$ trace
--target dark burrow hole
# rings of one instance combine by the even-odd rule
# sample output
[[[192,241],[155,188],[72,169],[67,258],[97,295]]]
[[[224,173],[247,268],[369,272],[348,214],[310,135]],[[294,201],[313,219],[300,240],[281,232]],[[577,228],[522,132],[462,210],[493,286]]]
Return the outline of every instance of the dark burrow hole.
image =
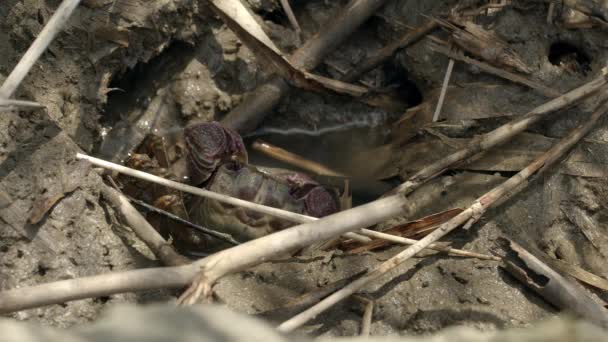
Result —
[[[275,24],[282,26],[286,26],[290,25],[289,20],[286,14],[281,8],[277,8],[271,11],[261,11],[258,13],[264,20],[272,22]],[[295,10],[292,6],[292,10],[294,10],[295,12]]]
[[[194,47],[187,43],[179,41],[173,41],[169,46],[158,55],[154,57],[147,62],[139,62],[133,67],[123,72],[119,73],[113,75],[107,88],[113,89],[107,94],[107,102],[104,110],[104,114],[100,120],[102,125],[107,126],[112,126],[121,119],[123,115],[135,107],[146,108],[158,89],[168,82],[171,78],[185,68],[187,64],[191,59],[194,52]]]
[[[409,72],[398,63],[385,63],[382,68],[382,72],[384,73],[386,86],[393,87],[397,90],[399,96],[404,99],[408,106],[415,107],[423,102],[423,97],[422,93],[416,84],[416,83],[409,79]]]
[[[550,47],[548,57],[549,61],[554,65],[559,66],[570,71],[585,74],[591,70],[591,58],[580,48],[573,44],[562,41],[554,42]]]

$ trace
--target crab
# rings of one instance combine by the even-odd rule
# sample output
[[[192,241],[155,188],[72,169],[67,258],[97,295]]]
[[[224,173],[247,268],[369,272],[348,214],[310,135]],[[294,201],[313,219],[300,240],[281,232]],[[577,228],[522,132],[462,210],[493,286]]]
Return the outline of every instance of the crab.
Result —
[[[192,184],[201,185],[212,191],[265,205],[315,217],[322,217],[336,212],[338,207],[334,195],[303,173],[279,169],[266,169],[247,164],[247,152],[240,135],[216,122],[211,122],[191,126],[184,129],[189,175]],[[257,238],[290,227],[293,223],[246,209],[229,205],[208,198],[196,198],[190,208],[189,213],[194,221],[206,226],[215,228],[232,235],[235,239],[243,241]]]
[[[187,180],[189,184],[216,192],[261,204],[301,214],[317,217],[322,217],[335,212],[339,209],[334,195],[305,174],[289,170],[259,167],[249,164],[247,151],[241,137],[234,131],[216,122],[194,124],[185,128],[183,134],[183,150],[180,143],[169,148],[157,137],[149,137],[139,150],[140,154],[134,154],[128,164],[136,168],[176,180]],[[136,189],[138,194],[131,192],[132,196],[146,199],[160,207],[194,223],[229,234],[238,241],[242,242],[253,239],[293,226],[294,223],[239,207],[233,206],[210,199],[180,194],[165,188],[152,187],[138,184],[129,186],[131,190]],[[211,240],[198,232],[162,218],[155,214],[151,214],[149,220],[163,235],[170,236],[175,240],[177,246],[187,249],[204,249],[210,246]]]

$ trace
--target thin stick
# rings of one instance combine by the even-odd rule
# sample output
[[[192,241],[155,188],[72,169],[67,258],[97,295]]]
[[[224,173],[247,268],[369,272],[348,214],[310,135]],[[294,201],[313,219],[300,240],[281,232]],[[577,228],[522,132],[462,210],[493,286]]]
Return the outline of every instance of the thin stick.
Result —
[[[547,24],[551,25],[553,22],[554,13],[555,9],[555,3],[553,2],[551,2],[548,9],[547,14],[546,20]]]
[[[478,60],[466,56],[460,52],[454,52],[447,48],[436,43],[429,45],[433,51],[440,53],[452,59],[461,61],[468,64],[473,65],[485,72],[528,87],[537,91],[548,98],[554,98],[562,95],[560,92],[533,81],[526,77],[515,74],[506,70],[500,69]]]
[[[299,48],[289,57],[289,61],[296,67],[308,71],[314,69],[323,59],[325,55],[335,50],[336,46],[340,45],[354,30],[362,24],[378,9],[384,4],[387,0],[351,0],[335,17],[331,17],[323,26],[317,34]],[[232,128],[242,134],[253,130],[261,123],[266,114],[270,113],[275,106],[279,103],[281,99],[290,89],[288,83],[278,76],[274,76],[246,96],[242,102],[222,119],[221,123],[225,126]]]
[[[436,122],[439,118],[444,101],[452,71],[454,66],[454,60],[450,58],[449,61],[448,65],[444,78],[440,95],[436,109],[433,116],[433,122]]]
[[[147,210],[163,215],[171,219],[194,229],[208,235],[228,243],[232,245],[236,245],[241,244],[233,238],[230,234],[223,233],[195,224],[178,216],[166,211],[151,205],[143,201],[133,198],[129,196],[126,196],[130,201],[138,205],[143,207]]]
[[[421,26],[408,32],[395,41],[384,47],[345,75],[342,80],[349,83],[359,79],[362,75],[388,60],[392,56],[399,50],[404,48],[416,42],[433,30],[438,27],[438,23],[434,20],[429,20]]]
[[[365,299],[366,304],[364,312],[362,319],[360,336],[363,337],[369,337],[370,334],[373,315],[374,305],[374,301],[369,299]]]
[[[31,108],[35,109],[46,108],[45,106],[33,101],[20,100],[12,99],[6,99],[0,98],[0,108],[5,107],[14,107]]]
[[[472,258],[476,258],[481,260],[485,260],[500,261],[501,258],[494,256],[485,254],[477,253],[466,250],[457,249],[449,247],[442,246],[437,244],[430,244],[427,248],[457,256]],[[413,245],[419,242],[419,240],[411,239],[390,234],[379,232],[372,230],[367,229],[363,229],[359,231],[359,233],[366,236],[371,237],[382,239],[404,245]]]
[[[607,83],[606,76],[608,72],[608,68],[603,68],[600,76],[585,84],[565,94],[537,107],[526,114],[488,133],[476,137],[465,147],[442,159],[426,167],[415,174],[399,186],[388,193],[388,195],[400,192],[408,194],[419,187],[427,181],[447,170],[450,166],[455,165],[472,156],[507,141],[514,136],[544,118],[544,115],[556,111],[576,102],[595,92]]]
[[[345,177],[343,174],[333,170],[319,163],[307,159],[301,156],[259,139],[252,144],[252,148],[266,155],[289,164],[314,173],[320,175],[341,177]]]
[[[410,247],[383,263],[367,274],[334,293],[309,309],[281,324],[277,329],[282,332],[290,332],[317,316],[335,304],[351,295],[373,281],[417,254],[424,248],[441,238],[454,229],[466,223],[468,226],[477,221],[486,210],[500,199],[507,194],[511,195],[522,190],[526,180],[534,174],[545,170],[554,163],[570,149],[593,128],[599,119],[608,109],[608,101],[601,104],[588,120],[574,130],[549,150],[514,176],[479,198],[467,209],[455,217],[444,223],[437,229],[422,239],[416,244]]]
[[[301,35],[302,31],[300,26],[294,13],[290,5],[289,0],[280,0],[283,9],[287,15],[288,18],[291,24],[299,39],[301,39]]]
[[[298,223],[318,222],[319,218],[294,213],[280,209],[266,206],[213,192],[181,183],[165,179],[154,175],[96,158],[78,153],[77,158],[86,160],[96,165],[131,176],[169,187],[177,190],[187,192],[198,196],[215,199],[232,205],[241,206],[261,213],[270,215],[289,220]],[[366,229],[360,229],[359,234],[349,233],[344,234],[344,237],[356,240],[365,243],[370,242],[370,237],[383,239],[401,244],[411,245],[417,242],[416,240],[404,238],[389,234]],[[430,249],[465,257],[473,257],[486,260],[495,260],[494,257],[482,254],[439,246],[434,246]]]
[[[104,185],[101,190],[103,195],[106,200],[113,204],[114,208],[122,215],[128,224],[138,237],[147,245],[157,258],[163,262],[163,264],[170,266],[178,266],[190,263],[190,260],[176,252],[172,245],[163,238],[146,220],[129,202],[127,198],[115,189]]]
[[[80,2],[80,0],[64,0],[57,9],[53,15],[34,41],[17,65],[6,79],[0,89],[0,98],[8,99],[12,96],[29,71],[53,40],[67,22],[73,12]]]
[[[97,158],[79,153],[75,156],[79,159],[84,159],[88,161],[92,164],[98,166],[137,178],[161,185],[184,192],[190,193],[199,196],[212,199],[224,203],[249,209],[258,212],[294,222],[309,222],[317,220],[316,218],[262,205],[244,200],[213,192],[208,190],[169,180],[144,172],[113,163]]]

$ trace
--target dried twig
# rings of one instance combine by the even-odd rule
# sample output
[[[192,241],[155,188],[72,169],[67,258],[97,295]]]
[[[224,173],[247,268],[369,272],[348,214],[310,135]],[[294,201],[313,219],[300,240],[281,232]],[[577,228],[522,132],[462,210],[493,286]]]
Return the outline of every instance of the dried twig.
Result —
[[[23,100],[7,99],[0,98],[0,108],[6,108],[4,107],[12,108],[10,107],[19,108],[30,108],[35,109],[46,108],[45,106],[40,104],[36,102]]]
[[[360,336],[363,337],[369,337],[370,334],[373,315],[374,305],[374,301],[370,299],[365,298],[364,300],[362,297],[362,300],[365,304],[364,314],[363,315],[361,325],[361,329]]]
[[[212,199],[227,204],[238,206],[258,212],[294,222],[310,222],[316,220],[315,218],[271,207],[258,204],[248,201],[213,192],[208,190],[173,181],[144,172],[106,161],[101,159],[78,153],[76,157],[79,159],[83,159],[88,161],[94,165],[102,167],[124,174],[184,192],[190,193],[199,196]]]
[[[584,318],[594,323],[604,327],[608,327],[608,311],[591,298],[582,287],[576,285],[563,277],[515,242],[507,240],[505,244],[515,255],[517,262],[508,257],[504,259],[506,269],[515,277],[555,306],[561,309],[571,311]],[[529,276],[531,272],[536,276]]]
[[[299,40],[300,39],[301,39],[302,30],[292,9],[290,5],[289,0],[280,0],[281,5],[287,16]]]
[[[304,44],[289,57],[289,61],[296,67],[305,70],[311,70],[319,64],[326,54],[333,50],[348,36],[386,2],[386,0],[351,0],[347,6],[339,12],[338,17],[330,19],[313,38]],[[290,90],[288,85],[280,76],[274,76],[251,93],[247,95],[242,103],[223,118],[222,122],[224,126],[232,128],[241,133],[247,132],[254,129],[262,120],[279,102],[282,96]]]
[[[48,47],[58,33],[67,22],[74,10],[80,2],[80,0],[64,0],[57,9],[53,15],[19,62],[6,79],[0,88],[0,98],[8,99],[12,96],[31,68]]]
[[[291,152],[258,139],[252,145],[253,149],[271,157],[289,164],[314,173],[318,175],[323,175],[341,177],[346,177],[343,174],[333,170],[319,163],[310,160]]]
[[[97,166],[101,166],[105,168],[172,188],[181,191],[190,193],[199,196],[213,199],[225,203],[246,208],[264,214],[270,215],[297,223],[307,223],[317,221],[321,219],[310,216],[295,213],[272,207],[266,206],[217,193],[185,184],[169,180],[147,173],[109,162],[96,158],[81,154],[77,154],[77,158],[86,160]],[[360,229],[359,234],[351,233],[344,234],[344,238],[349,238],[366,243],[371,241],[366,236],[383,239],[401,244],[409,245],[417,242],[416,240],[408,239],[384,233],[366,229]],[[467,257],[474,257],[487,260],[494,260],[491,256],[439,246],[434,246],[431,249],[449,253],[455,255]],[[366,235],[362,237],[358,234]]]
[[[465,56],[464,53],[452,51],[446,47],[439,45],[436,41],[429,46],[434,51],[440,53],[451,59],[458,60],[475,66],[481,70],[499,77],[506,79],[515,83],[521,84],[537,91],[547,97],[551,98],[560,96],[561,93],[551,88],[545,86],[529,79],[529,78],[515,74],[509,71],[498,68],[472,58]]]
[[[138,237],[146,244],[158,259],[162,261],[164,265],[175,266],[184,265],[190,263],[190,260],[176,252],[172,245],[163,238],[146,220],[129,202],[127,198],[118,191],[102,184],[102,193],[105,199],[112,204],[115,209],[123,216],[125,220]]]
[[[430,244],[427,248],[434,250],[443,252],[451,255],[463,257],[476,258],[482,260],[487,260],[500,261],[501,259],[495,256],[484,254],[442,246],[438,244]],[[369,237],[373,237],[397,243],[404,245],[413,245],[419,242],[419,240],[396,236],[371,230],[366,229],[362,229],[359,233]],[[387,235],[391,236],[393,237],[387,237]]]
[[[433,117],[433,122],[434,122],[438,121],[441,111],[447,90],[449,83],[449,82],[454,65],[454,60],[450,58],[449,60],[447,69],[444,78],[440,94],[436,108]]]
[[[439,26],[436,20],[429,20],[421,26],[408,32],[395,41],[384,47],[352,70],[347,73],[342,79],[347,82],[352,82],[360,78],[364,74],[387,60],[399,50],[404,48],[416,42],[433,30]]]
[[[185,225],[203,233],[228,243],[232,245],[236,245],[241,244],[233,238],[230,234],[222,233],[193,223],[178,216],[149,204],[140,200],[133,198],[129,196],[126,196],[130,201],[148,210],[167,217],[175,221]]]
[[[437,229],[422,239],[416,244],[408,248],[380,265],[349,285],[329,296],[313,307],[281,324],[278,329],[283,332],[289,332],[301,326],[335,304],[351,295],[372,281],[398,266],[418,253],[430,244],[436,241],[454,229],[466,223],[466,226],[470,226],[479,219],[487,209],[505,196],[514,194],[522,189],[522,184],[533,175],[544,171],[562,156],[595,126],[600,117],[608,110],[608,101],[606,101],[591,115],[590,119],[574,130],[548,151],[514,176],[479,198],[468,208],[460,214],[442,225]]]
[[[293,85],[309,90],[318,91],[332,91],[341,94],[345,94],[358,97],[365,95],[367,92],[367,88],[346,83],[307,72],[290,61],[275,47],[269,45],[259,38],[251,28],[247,26],[249,21],[243,22],[233,15],[233,11],[231,5],[235,1],[227,0],[210,0],[206,2],[222,20],[254,54],[260,63],[259,64],[272,69],[279,75]]]

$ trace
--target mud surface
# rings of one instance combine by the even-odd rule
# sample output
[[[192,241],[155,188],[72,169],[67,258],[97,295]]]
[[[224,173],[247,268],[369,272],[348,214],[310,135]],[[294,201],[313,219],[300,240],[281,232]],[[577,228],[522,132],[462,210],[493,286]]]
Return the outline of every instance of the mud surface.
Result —
[[[197,1],[89,0],[80,5],[69,23],[25,79],[14,97],[36,101],[46,106],[46,111],[3,111],[0,117],[0,189],[11,198],[0,208],[0,290],[59,280],[158,265],[146,247],[117,218],[112,208],[101,199],[99,173],[74,159],[78,150],[120,162],[151,133],[170,136],[191,122],[219,120],[268,76],[234,34]],[[603,170],[608,162],[608,127],[604,119],[564,163],[532,180],[527,188],[492,210],[469,230],[455,231],[446,238],[453,246],[482,253],[498,252],[497,237],[509,237],[534,251],[539,251],[608,278],[608,201],[608,183]],[[468,325],[484,330],[526,325],[553,315],[558,311],[502,270],[496,262],[424,253],[376,281],[363,291],[376,301],[371,334],[430,333],[451,325]],[[343,97],[317,94],[295,89],[247,140],[262,137],[339,168],[353,168],[350,155],[372,142],[388,139],[385,125],[403,114],[386,112]],[[509,7],[484,20],[522,56],[537,81],[562,93],[595,77],[608,57],[607,32],[600,29],[567,29],[546,23],[547,6],[537,3],[527,9]],[[254,314],[278,308],[290,299],[373,266],[403,250],[399,246],[358,255],[330,252],[271,262],[222,279],[216,287],[216,296],[234,310]],[[486,74],[463,63],[456,63],[450,84],[463,92],[443,111],[444,125],[435,128],[450,139],[465,139],[499,126],[507,116],[522,114],[547,100],[542,95]],[[316,70],[321,74],[337,78],[410,28],[423,24],[426,15],[444,13],[459,1],[406,1],[390,1]],[[411,196],[421,210],[412,219],[453,208],[463,207],[522,168],[522,162],[499,166],[481,160],[477,166],[462,167],[431,182]],[[429,98],[441,85],[448,59],[431,51],[424,38],[363,78],[367,85],[398,88],[412,107]],[[6,77],[58,5],[60,1],[6,0],[0,2],[0,81]],[[103,308],[118,302],[172,301],[177,292],[159,291],[76,301],[12,314],[15,319],[38,321],[65,328],[95,319]],[[364,305],[353,298],[334,307],[302,330],[317,335],[358,335]],[[277,1],[247,1],[279,48],[287,52],[297,48],[297,39]],[[591,103],[555,113],[527,132],[545,139],[540,151],[587,118]],[[302,27],[304,40],[312,36],[346,1],[291,1]],[[415,158],[407,145],[397,152],[391,173],[396,182],[414,172],[417,159],[432,161],[440,157],[429,153]],[[555,63],[555,55],[564,50],[584,56],[582,69],[571,73]],[[28,221],[44,198],[59,198],[37,224]],[[307,137],[331,144],[331,153],[321,153],[305,143]],[[512,154],[531,150],[525,145],[510,149]],[[341,131],[334,140],[318,137]],[[463,114],[469,104],[477,116]],[[429,138],[428,133],[419,133],[418,139]],[[388,226],[408,219],[403,218],[383,225]],[[272,317],[277,323],[289,317]],[[594,295],[608,299],[603,292]]]

